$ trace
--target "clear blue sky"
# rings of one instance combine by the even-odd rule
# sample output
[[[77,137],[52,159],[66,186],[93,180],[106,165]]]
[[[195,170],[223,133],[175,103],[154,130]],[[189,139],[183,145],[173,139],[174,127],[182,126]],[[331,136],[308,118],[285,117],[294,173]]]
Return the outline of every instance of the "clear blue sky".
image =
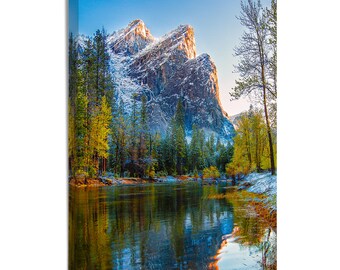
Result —
[[[248,99],[230,102],[230,98],[229,94],[236,78],[236,74],[232,74],[233,66],[237,60],[233,58],[233,49],[237,44],[243,30],[236,17],[240,12],[240,0],[78,0],[79,24],[79,33],[88,35],[92,35],[96,30],[103,27],[110,33],[116,30],[126,27],[129,22],[135,19],[140,19],[144,21],[146,25],[150,30],[153,36],[159,37],[174,29],[181,24],[189,24],[193,26],[195,31],[196,46],[198,54],[207,53],[212,57],[217,67],[219,80],[220,92],[220,98],[224,108],[230,115],[238,113],[249,108]],[[271,0],[262,0],[263,5],[269,5]]]

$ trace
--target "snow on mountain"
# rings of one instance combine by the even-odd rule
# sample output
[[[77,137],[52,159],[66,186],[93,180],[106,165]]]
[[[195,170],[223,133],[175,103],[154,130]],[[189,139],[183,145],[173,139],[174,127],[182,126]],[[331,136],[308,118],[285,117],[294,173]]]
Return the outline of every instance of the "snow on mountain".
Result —
[[[223,109],[219,99],[219,89],[216,65],[208,54],[196,55],[196,46],[193,27],[186,25],[181,25],[174,30],[159,38],[153,37],[150,31],[141,20],[133,20],[126,28],[116,31],[108,36],[108,43],[111,59],[111,63],[115,89],[118,99],[123,101],[127,110],[131,109],[133,95],[136,94],[139,101],[142,95],[147,95],[147,107],[150,117],[150,128],[164,133],[174,113],[178,100],[182,100],[185,112],[186,131],[190,134],[193,123],[208,133],[214,133],[223,139],[230,140],[234,134],[234,128]]]
[[[131,55],[136,53],[146,47],[150,43],[154,41],[154,39],[150,32],[146,27],[143,21],[139,20],[135,20],[129,24],[126,28],[115,32],[110,36],[108,40],[113,52],[118,54]]]

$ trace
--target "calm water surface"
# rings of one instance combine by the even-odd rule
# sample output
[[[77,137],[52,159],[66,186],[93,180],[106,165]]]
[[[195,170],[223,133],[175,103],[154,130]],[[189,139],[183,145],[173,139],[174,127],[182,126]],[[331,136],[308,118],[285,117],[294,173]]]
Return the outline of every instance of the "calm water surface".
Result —
[[[265,232],[264,224],[247,207],[247,203],[241,200],[211,199],[211,197],[228,192],[234,193],[238,191],[222,186],[204,186],[194,183],[184,184],[156,184],[133,186],[106,187],[91,189],[82,189],[70,188],[69,197],[69,269],[199,269],[260,269],[261,253],[259,249],[260,240]],[[235,236],[235,231],[241,232]]]

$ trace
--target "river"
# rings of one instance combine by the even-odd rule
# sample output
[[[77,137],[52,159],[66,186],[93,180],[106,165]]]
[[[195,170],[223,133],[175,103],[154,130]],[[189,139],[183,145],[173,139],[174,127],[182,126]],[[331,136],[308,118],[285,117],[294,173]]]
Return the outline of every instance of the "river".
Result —
[[[129,186],[115,186],[95,188],[70,188],[69,195],[69,269],[247,269],[262,269],[263,242],[268,226],[266,220],[257,214],[249,203],[249,198],[234,188],[223,185],[202,185],[195,183],[185,183],[173,184],[152,184]]]

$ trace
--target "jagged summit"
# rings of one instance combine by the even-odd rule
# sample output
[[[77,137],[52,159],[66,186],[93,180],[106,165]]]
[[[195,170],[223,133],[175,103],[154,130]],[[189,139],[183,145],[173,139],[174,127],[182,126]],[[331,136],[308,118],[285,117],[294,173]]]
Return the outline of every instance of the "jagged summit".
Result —
[[[129,23],[128,27],[127,25],[127,28],[131,28],[137,26],[137,25],[141,25],[145,26],[144,22],[140,19],[136,19]]]
[[[155,40],[155,42],[151,43],[148,47],[149,50],[154,50],[165,49],[159,53],[168,52],[172,50],[177,49],[183,51],[186,56],[190,59],[196,57],[196,48],[193,28],[189,25],[181,25],[174,30]],[[147,53],[148,50],[145,50],[144,54]]]
[[[151,34],[149,30],[145,25],[143,21],[138,19],[133,21],[125,28],[113,33],[109,38],[109,42],[113,51],[116,53],[127,55],[132,55],[138,52],[143,49],[149,44],[154,41],[154,37]]]
[[[113,33],[108,39],[113,65],[115,85],[118,96],[125,102],[127,109],[134,93],[146,95],[148,99],[147,105],[150,116],[150,125],[152,129],[165,132],[176,107],[177,102],[180,98],[184,104],[186,128],[190,132],[192,125],[195,124],[208,132],[213,132],[226,139],[230,139],[234,133],[233,127],[222,108],[220,103],[217,70],[212,58],[206,53],[197,56],[195,39],[193,26],[187,25],[181,25],[159,38],[154,38],[142,20],[138,19],[129,23],[127,27]]]
[[[134,33],[135,36],[140,36],[143,38],[153,40],[153,38],[150,32],[147,28],[142,20],[138,19],[131,22],[124,31],[124,34]]]
[[[174,30],[157,39],[153,37],[150,31],[142,20],[138,19],[129,23],[129,25],[125,28],[114,32],[109,38],[110,45],[114,52],[130,56],[141,52],[145,53],[149,50],[142,50],[147,47],[150,50],[159,47],[168,47],[168,50],[177,48],[182,50],[188,58],[192,58],[196,57],[196,50],[193,27],[189,25],[180,25]]]

